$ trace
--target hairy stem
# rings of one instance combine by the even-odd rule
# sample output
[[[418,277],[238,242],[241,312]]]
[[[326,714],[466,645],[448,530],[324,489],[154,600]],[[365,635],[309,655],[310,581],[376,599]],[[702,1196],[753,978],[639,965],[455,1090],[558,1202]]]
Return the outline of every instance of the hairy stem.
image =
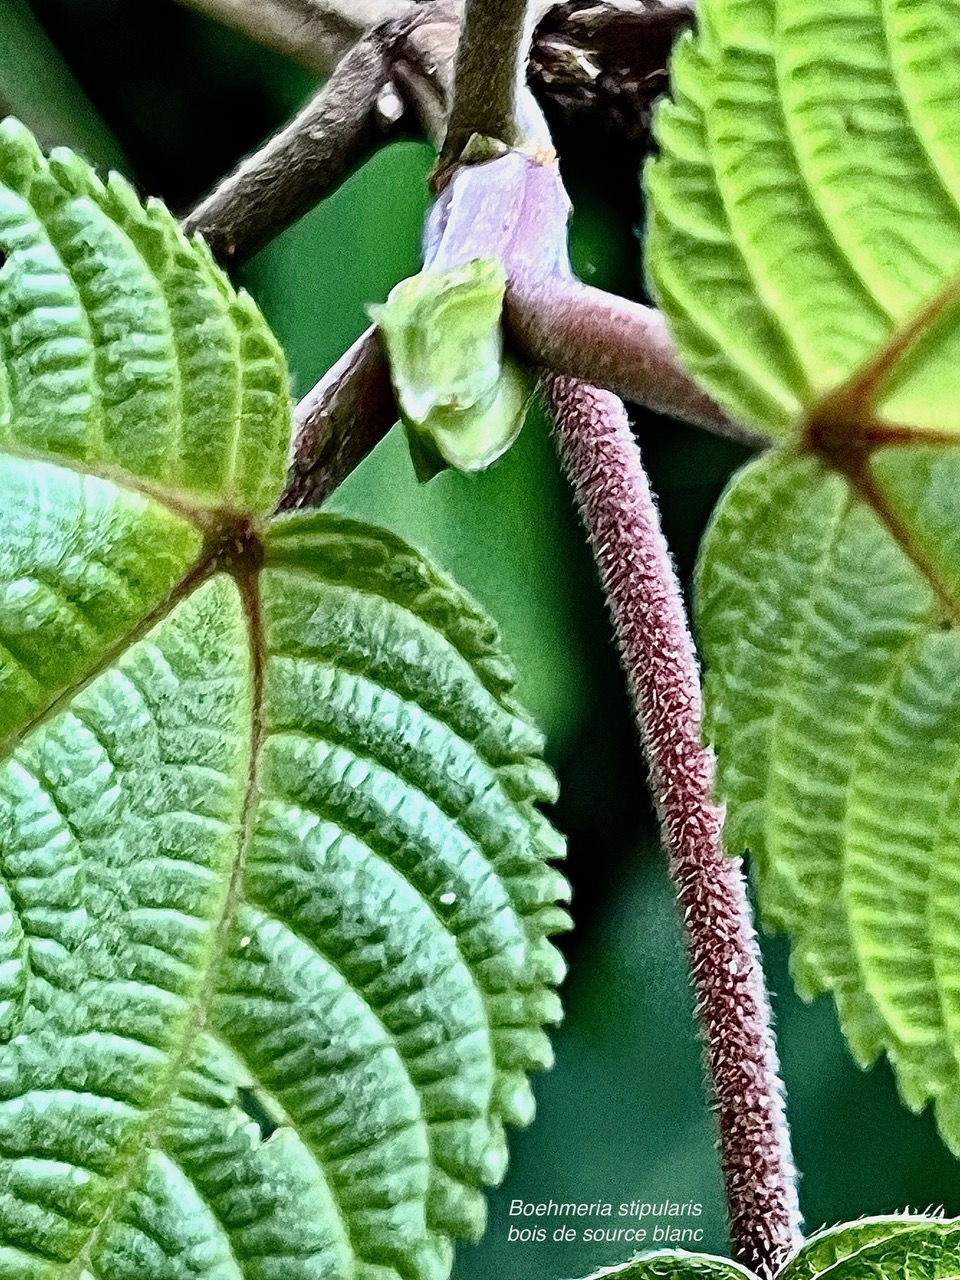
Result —
[[[770,1277],[799,1244],[799,1208],[769,1006],[740,862],[725,856],[721,838],[722,815],[712,799],[713,756],[701,742],[701,700],[698,667],[678,582],[643,466],[622,403],[613,395],[568,378],[553,377],[546,384],[560,450],[591,541],[612,617],[637,719],[645,747],[671,869],[686,930],[690,962],[718,1126],[733,1245],[741,1262]]]
[[[202,234],[222,265],[239,264],[329,194],[386,139],[395,120],[378,111],[381,95],[390,83],[390,62],[386,48],[374,35],[359,42],[338,66],[325,87],[285,129],[223,181],[185,220],[185,230]]]
[[[680,364],[661,313],[653,308],[583,284],[570,275],[536,274],[524,269],[511,275],[506,302],[508,329],[521,354],[540,367],[609,388],[625,398],[665,414],[754,447],[763,447],[767,441],[734,421],[696,383]]]
[[[524,141],[520,99],[526,82],[527,65],[533,28],[533,7],[530,0],[465,0],[463,24],[457,50],[453,84],[453,96],[446,136],[441,156],[441,164],[451,164],[457,161],[470,137],[475,133],[498,140],[508,147],[518,147]]]

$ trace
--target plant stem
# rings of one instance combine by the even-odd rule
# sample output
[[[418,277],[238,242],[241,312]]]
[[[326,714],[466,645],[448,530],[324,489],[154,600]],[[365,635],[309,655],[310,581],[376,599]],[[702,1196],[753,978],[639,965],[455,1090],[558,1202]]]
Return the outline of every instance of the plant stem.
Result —
[[[638,724],[644,742],[668,856],[686,930],[690,965],[718,1126],[733,1245],[740,1262],[770,1277],[799,1244],[799,1208],[769,1006],[740,862],[725,856],[721,841],[722,814],[712,799],[714,759],[701,740],[701,697],[697,661],[674,568],[660,525],[659,517],[623,405],[614,395],[568,378],[553,377],[546,384],[561,455],[574,489],[610,608]]]
[[[321,92],[289,125],[231,174],[187,217],[187,229],[203,233],[223,265],[237,265],[337,188],[350,173],[403,127],[417,128],[436,141],[444,135],[459,25],[456,0],[422,0],[383,26],[367,33],[344,59]],[[569,4],[553,10],[541,26],[543,53],[534,55],[533,70],[543,70],[536,84],[541,102],[553,112],[582,113],[593,110],[620,119],[624,114],[645,120],[652,90],[650,79],[635,69],[629,104],[619,91],[616,106],[610,96],[619,79],[610,69],[624,59],[613,37],[619,30],[653,33],[652,68],[660,64],[659,52],[689,18],[689,0],[671,0],[654,9],[622,9],[610,0],[600,0],[587,9]],[[602,376],[575,365],[578,335],[546,330],[535,339],[545,350],[551,341],[562,355],[556,369],[603,382]],[[245,14],[252,34],[261,20],[259,9],[237,0],[204,0],[203,8],[226,8],[237,21]],[[528,94],[523,94],[522,128],[536,127],[536,108]],[[521,297],[517,293],[517,315],[523,327]],[[596,308],[589,324],[604,324]],[[612,328],[619,329],[623,316],[616,316]],[[315,0],[297,0],[311,6]]]
[[[734,422],[690,377],[678,360],[661,312],[581,283],[570,271],[566,242],[570,204],[556,164],[513,152],[487,162],[458,167],[431,211],[425,233],[425,261],[432,270],[458,265],[480,256],[502,260],[508,275],[505,316],[506,333],[517,352],[538,368],[575,376],[610,388],[653,409],[754,447],[768,442]]]
[[[399,16],[411,7],[411,0],[180,0],[184,5],[228,26],[256,42],[290,58],[318,76],[326,75],[365,32],[374,26]]]
[[[672,871],[683,915],[717,1118],[734,1247],[743,1263],[770,1277],[798,1244],[799,1212],[767,997],[740,866],[722,854],[720,813],[712,801],[713,760],[700,741],[700,693],[697,666],[676,578],[625,410],[613,394],[555,375],[547,383],[564,463],[575,488],[607,594],[650,767]],[[465,239],[504,238],[503,260],[514,265],[508,302],[512,330],[533,358],[560,369],[576,368],[611,383],[633,391],[653,406],[729,434],[732,426],[678,366],[658,313],[582,286],[564,275],[563,201],[546,217],[541,191],[532,217],[511,230],[473,219],[468,196],[456,219],[442,212],[434,252],[460,253],[456,222],[466,223]],[[346,145],[327,147],[325,163],[306,162],[315,186],[305,201],[285,190],[286,167],[309,129],[302,118],[188,219],[188,230],[203,229],[221,260],[239,257],[340,179],[348,166],[341,158],[370,146],[362,131],[390,71],[374,42],[356,48],[312,111],[324,114],[340,76]],[[368,330],[298,407],[294,458],[280,510],[321,503],[384,435],[397,416],[388,370],[375,330]],[[467,27],[458,53],[458,87],[447,145],[462,145],[453,129],[479,131],[513,144],[519,141],[518,101],[526,62],[528,13],[520,0],[467,0]],[[547,170],[502,172],[524,195],[529,181],[550,180]],[[501,164],[484,165],[483,183],[501,175]],[[505,33],[509,56],[489,65]],[[548,275],[536,274],[537,261],[555,264]]]
[[[278,509],[289,510],[321,504],[387,433],[398,418],[387,362],[375,329],[370,327],[296,407],[294,449],[288,481]]]
[[[385,119],[378,111],[380,95],[390,83],[391,67],[387,49],[374,34],[356,44],[339,65],[324,88],[287,127],[228,177],[184,220],[185,231],[202,234],[222,265],[239,264],[329,194],[387,138],[394,120]]]
[[[614,132],[620,142],[642,150],[647,142],[650,104],[664,88],[666,57],[674,36],[693,20],[693,0],[571,0],[550,7],[534,34],[528,81],[550,118],[585,119]],[[397,79],[417,110],[429,138],[443,137],[460,14],[457,0],[370,0],[347,11],[345,0],[333,5],[325,0],[179,0],[183,4],[229,26],[258,43],[279,52],[314,74],[325,75],[371,25],[408,21],[411,39],[396,63]]]
[[[446,136],[441,155],[441,166],[456,163],[470,137],[475,134],[497,140],[511,148],[519,147],[525,141],[521,115],[521,94],[524,88],[533,27],[533,8],[530,0],[465,0],[463,24],[457,50],[453,84],[453,96]]]
[[[651,104],[667,87],[667,66],[670,50],[679,32],[693,22],[694,0],[568,0],[549,9],[535,31],[529,76],[533,87],[550,120],[577,121],[588,119],[591,126],[606,130],[633,164],[648,144]]]
[[[767,440],[732,420],[688,374],[678,360],[662,314],[655,309],[579,282],[571,275],[535,273],[525,269],[511,274],[506,301],[507,328],[520,353],[537,366],[604,386],[632,401],[752,447],[766,447]]]

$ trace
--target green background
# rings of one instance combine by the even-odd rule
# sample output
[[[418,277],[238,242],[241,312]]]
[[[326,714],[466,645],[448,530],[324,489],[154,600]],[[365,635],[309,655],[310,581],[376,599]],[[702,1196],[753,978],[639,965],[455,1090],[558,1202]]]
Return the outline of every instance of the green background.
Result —
[[[576,931],[564,942],[572,970],[564,991],[568,1018],[556,1037],[557,1066],[537,1082],[539,1116],[531,1130],[514,1136],[512,1164],[504,1187],[491,1198],[490,1230],[480,1246],[460,1248],[454,1275],[461,1280],[501,1275],[526,1280],[559,1280],[630,1256],[634,1245],[507,1244],[510,1199],[701,1201],[705,1248],[724,1249],[723,1201],[677,922],[603,606],[543,419],[535,415],[508,456],[480,478],[443,475],[426,487],[416,485],[402,440],[395,432],[334,497],[336,507],[386,524],[428,550],[497,617],[521,673],[522,693],[548,732],[550,757],[562,781],[556,821],[569,834]],[[165,0],[0,0],[0,107],[21,117],[49,144],[69,142],[100,164],[114,165],[180,212],[285,119],[313,88],[305,73]],[[960,1166],[942,1147],[929,1116],[913,1117],[900,1106],[886,1064],[861,1074],[844,1048],[829,1001],[803,1006],[792,993],[782,939],[763,942],[775,1007],[805,1214],[809,1227],[866,1214],[941,1206],[960,1214]],[[338,194],[262,253],[243,274],[287,348],[298,394],[306,390],[365,325],[365,307],[415,269],[431,157],[425,147],[408,141],[381,153]],[[576,211],[573,239],[576,267],[585,279],[640,297],[636,228],[642,220],[634,159],[612,138],[561,132],[557,138]],[[687,581],[705,520],[742,451],[652,415],[638,414],[637,428],[680,570]]]

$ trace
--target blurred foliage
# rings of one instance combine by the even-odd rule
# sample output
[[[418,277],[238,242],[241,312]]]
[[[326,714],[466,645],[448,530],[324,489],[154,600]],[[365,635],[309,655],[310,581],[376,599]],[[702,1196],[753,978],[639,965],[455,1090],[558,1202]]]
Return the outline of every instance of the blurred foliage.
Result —
[[[396,431],[338,492],[332,506],[389,526],[428,550],[498,617],[520,671],[523,695],[549,732],[549,750],[563,786],[555,820],[569,834],[577,929],[566,944],[572,971],[566,987],[567,1021],[556,1037],[557,1067],[538,1083],[539,1119],[531,1130],[515,1136],[507,1184],[491,1198],[491,1227],[482,1244],[459,1253],[457,1280],[502,1276],[555,1280],[629,1257],[634,1247],[506,1243],[509,1200],[675,1199],[703,1202],[704,1250],[724,1247],[722,1191],[703,1089],[682,945],[603,606],[542,418],[534,414],[512,451],[481,478],[445,474],[426,486],[416,484],[402,438]],[[53,141],[70,142],[109,162],[121,154],[139,185],[183,209],[285,118],[311,87],[302,73],[167,0],[32,0],[37,23],[13,20],[24,0],[0,0],[0,97]],[[960,1169],[940,1144],[929,1116],[914,1117],[901,1108],[887,1067],[860,1074],[843,1044],[828,1000],[806,1008],[793,995],[780,939],[766,947],[806,1215],[810,1228],[864,1214],[940,1205],[960,1213]],[[288,350],[298,393],[305,390],[366,324],[365,307],[418,267],[419,224],[427,199],[428,151],[410,142],[385,151],[326,203],[262,253],[244,274]],[[641,215],[635,171],[616,142],[576,133],[558,139],[577,213],[572,241],[577,269],[590,281],[641,297],[635,234]],[[643,413],[636,425],[681,573],[688,579],[704,523],[742,450]]]
[[[0,7],[0,107],[4,115],[12,114],[29,122],[40,143],[48,148],[67,141],[97,165],[127,170],[128,166],[121,150],[101,118],[74,79],[66,62],[25,0],[4,0]]]

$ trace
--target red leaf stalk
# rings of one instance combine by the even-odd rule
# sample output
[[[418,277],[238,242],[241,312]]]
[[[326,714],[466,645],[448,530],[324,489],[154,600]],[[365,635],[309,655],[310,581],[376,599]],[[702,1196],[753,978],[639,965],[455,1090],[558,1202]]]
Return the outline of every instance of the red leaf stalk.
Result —
[[[799,1244],[799,1207],[769,1004],[740,861],[726,857],[722,847],[722,813],[712,798],[714,764],[712,752],[702,744],[699,668],[674,567],[660,524],[659,515],[622,402],[612,394],[566,377],[551,377],[546,386],[563,463],[573,485],[607,597],[638,724],[644,742],[670,866],[686,930],[689,957],[716,1116],[734,1249],[741,1262],[770,1277]]]

